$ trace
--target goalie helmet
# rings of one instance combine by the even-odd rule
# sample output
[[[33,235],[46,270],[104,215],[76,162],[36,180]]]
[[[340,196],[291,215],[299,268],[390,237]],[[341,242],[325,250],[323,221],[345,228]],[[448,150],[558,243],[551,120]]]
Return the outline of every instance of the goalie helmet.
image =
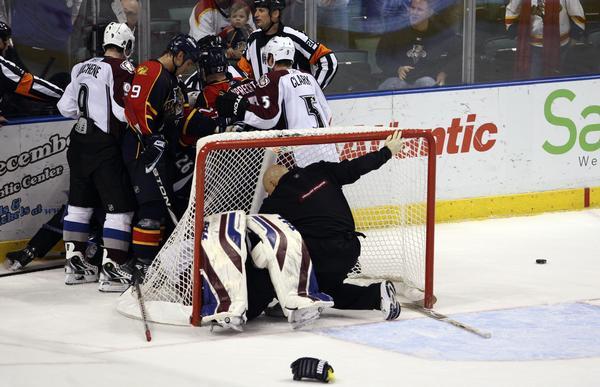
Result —
[[[104,31],[103,43],[102,47],[106,50],[106,45],[113,45],[120,48],[124,51],[126,57],[130,56],[132,52],[135,39],[134,35],[130,28],[124,23],[120,23],[110,22],[106,27]]]
[[[279,36],[275,36],[265,45],[264,50],[264,54],[269,68],[272,68],[275,63],[281,60],[287,60],[294,61],[295,49],[293,42],[290,38],[286,37]],[[273,65],[269,66],[268,63],[269,54],[273,56]]]
[[[2,40],[6,40],[10,38],[12,34],[12,31],[9,25],[3,22],[0,22],[0,37]]]
[[[199,56],[199,51],[198,46],[195,40],[189,35],[180,33],[171,39],[167,47],[167,51],[171,52],[174,56],[181,52],[185,52],[184,61],[190,59],[194,62],[198,62]]]
[[[271,11],[276,10],[280,10],[284,9],[286,5],[285,0],[255,0],[254,2],[255,8],[266,8],[270,10]]]

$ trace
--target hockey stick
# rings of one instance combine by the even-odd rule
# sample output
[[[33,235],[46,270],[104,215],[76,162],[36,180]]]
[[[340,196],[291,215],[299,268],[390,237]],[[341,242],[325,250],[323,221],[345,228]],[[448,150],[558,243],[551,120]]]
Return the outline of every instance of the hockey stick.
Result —
[[[167,211],[172,222],[174,226],[177,226],[178,220],[172,208],[171,203],[161,177],[159,173],[157,165],[164,151],[163,148],[152,164],[152,168],[149,170],[146,166],[145,171],[146,173],[151,172],[154,177],[161,195],[165,204]],[[145,149],[140,132],[138,130],[134,130],[134,131],[138,138],[140,145]]]
[[[454,326],[465,330],[481,337],[487,339],[491,338],[491,333],[482,331],[478,329],[453,319],[452,319],[445,315],[437,312],[431,309],[424,308],[423,306],[413,303],[401,303],[401,306],[418,312],[424,315],[434,319],[448,323]]]
[[[21,270],[14,271],[10,271],[5,273],[0,273],[0,278],[36,272],[40,271],[51,270],[59,268],[63,268],[65,264],[65,260],[61,258],[61,260],[42,263],[28,266]]]
[[[152,169],[152,173],[158,186],[160,192],[166,207],[167,211],[172,222],[174,226],[177,226],[178,220],[172,208],[168,195],[156,166]]]
[[[144,300],[141,291],[139,283],[140,283],[140,277],[138,273],[137,273],[137,269],[133,269],[135,270],[133,277],[134,288],[137,294],[138,301],[140,308],[141,317],[144,325],[146,339],[149,343],[151,340],[151,335],[148,324],[146,310]]]

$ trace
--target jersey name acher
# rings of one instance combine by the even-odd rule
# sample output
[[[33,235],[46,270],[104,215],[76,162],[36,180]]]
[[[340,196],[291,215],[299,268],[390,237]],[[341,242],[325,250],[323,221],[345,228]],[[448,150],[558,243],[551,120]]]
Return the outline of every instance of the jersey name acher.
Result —
[[[328,127],[331,116],[331,112],[324,95],[315,78],[310,74],[293,69],[270,72],[259,79],[255,91],[255,98],[249,98],[253,104],[249,105],[245,114],[244,123],[260,129],[299,129],[323,127]]]
[[[73,66],[71,74],[71,80],[57,106],[63,116],[73,118],[85,117],[91,119],[97,127],[106,133],[120,135],[121,123],[126,122],[124,112],[124,97],[129,91],[134,70],[133,65],[126,60],[109,57],[97,57]]]

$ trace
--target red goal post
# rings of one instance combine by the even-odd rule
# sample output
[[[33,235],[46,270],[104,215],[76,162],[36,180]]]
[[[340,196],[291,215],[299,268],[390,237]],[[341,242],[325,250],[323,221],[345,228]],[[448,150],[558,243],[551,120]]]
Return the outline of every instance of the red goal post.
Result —
[[[208,142],[198,150],[196,165],[196,187],[197,191],[196,214],[204,213],[204,201],[205,189],[203,173],[206,169],[208,155],[212,152],[225,149],[243,149],[260,147],[265,148],[289,147],[303,145],[347,143],[354,143],[364,141],[383,140],[394,131],[393,130],[379,131],[364,131],[358,132],[329,134],[325,128],[321,134],[315,134],[297,135],[291,132],[273,133],[273,137],[250,139],[237,139]],[[425,292],[424,306],[430,309],[433,305],[433,264],[434,242],[435,206],[435,169],[436,165],[435,142],[434,138],[429,131],[417,130],[406,130],[402,132],[402,137],[406,139],[416,139],[421,138],[427,140],[427,163],[428,167],[427,186],[427,214],[425,260]],[[200,325],[201,319],[201,296],[193,297],[193,304],[191,320],[192,325]],[[202,268],[201,252],[201,238],[196,238],[194,253],[194,268]],[[193,270],[193,294],[201,295],[201,270]],[[196,216],[196,230],[203,230],[204,217]]]
[[[149,320],[160,323],[200,325],[202,302],[202,271],[201,236],[204,225],[204,217],[225,211],[242,210],[248,213],[256,213],[265,195],[261,182],[263,173],[267,166],[275,162],[289,166],[303,166],[322,160],[337,162],[356,157],[381,148],[386,137],[396,129],[390,127],[355,127],[225,133],[206,137],[198,141],[193,187],[187,210],[149,269],[142,287]],[[435,139],[428,130],[402,130],[405,148],[380,168],[365,175],[353,184],[344,186],[344,193],[352,209],[357,230],[368,236],[360,241],[362,246],[360,261],[348,276],[369,281],[390,279],[422,292],[424,307],[433,307],[433,289],[436,153]],[[130,317],[139,318],[138,307],[130,291],[121,296],[117,310]]]

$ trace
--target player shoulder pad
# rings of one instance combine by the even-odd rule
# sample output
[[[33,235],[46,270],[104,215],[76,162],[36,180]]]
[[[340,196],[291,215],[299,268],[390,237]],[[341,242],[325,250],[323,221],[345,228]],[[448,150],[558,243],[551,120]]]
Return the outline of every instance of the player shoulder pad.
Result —
[[[258,87],[263,88],[267,86],[270,82],[270,80],[267,74],[263,74],[259,79],[257,83],[258,85]]]
[[[126,71],[130,73],[130,74],[134,74],[135,70],[135,68],[131,62],[127,60],[123,60],[120,65],[121,68]]]
[[[135,74],[139,76],[147,76],[155,74],[160,72],[162,66],[159,61],[154,61],[150,60],[143,63],[138,66],[135,70]]]

